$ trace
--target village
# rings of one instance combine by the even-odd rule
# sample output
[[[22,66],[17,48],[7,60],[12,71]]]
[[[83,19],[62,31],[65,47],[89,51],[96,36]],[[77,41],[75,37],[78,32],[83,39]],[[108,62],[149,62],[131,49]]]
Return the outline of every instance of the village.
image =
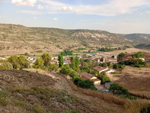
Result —
[[[64,61],[63,64],[64,65],[71,65],[71,57],[77,58],[79,59],[83,59],[84,62],[94,62],[98,65],[95,65],[92,70],[93,72],[97,72],[98,74],[88,72],[84,71],[80,72],[78,72],[78,74],[82,80],[88,80],[92,81],[95,86],[99,91],[108,92],[111,84],[113,84],[114,83],[110,81],[112,80],[109,80],[104,83],[99,79],[98,75],[100,75],[102,72],[106,74],[107,75],[111,76],[111,74],[116,72],[119,69],[112,67],[114,66],[101,66],[101,64],[106,64],[108,63],[114,65],[118,63],[117,56],[117,55],[112,54],[108,52],[100,52],[98,53],[85,54],[77,55],[69,55],[63,56]],[[38,56],[25,56],[26,60],[30,62],[30,66],[33,67],[34,63],[35,63],[37,58],[41,58]],[[51,64],[59,64],[59,61],[58,56],[56,56],[51,58]],[[133,59],[132,58],[132,56],[126,56],[121,58],[121,61],[125,61]],[[6,60],[10,57],[6,56],[8,57],[0,57],[0,60]],[[142,61],[146,61],[145,60],[144,58],[138,58],[141,59]],[[81,66],[81,63],[79,63],[79,66]],[[1,63],[0,63],[1,66],[3,64]]]

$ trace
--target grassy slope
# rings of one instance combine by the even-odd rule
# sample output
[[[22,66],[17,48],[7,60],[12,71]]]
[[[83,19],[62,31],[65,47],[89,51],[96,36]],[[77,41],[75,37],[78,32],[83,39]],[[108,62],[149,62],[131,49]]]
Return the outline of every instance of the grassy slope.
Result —
[[[51,28],[31,28],[18,25],[0,24],[0,46],[1,54],[16,54],[28,52],[29,53],[37,53],[36,51],[42,50],[44,52],[56,53],[61,51],[65,49],[72,49],[81,47],[85,47],[87,48],[92,47],[113,46],[121,46],[125,44],[131,44],[134,42],[131,40],[127,39],[120,35],[115,34],[104,31],[92,30],[67,30]]]

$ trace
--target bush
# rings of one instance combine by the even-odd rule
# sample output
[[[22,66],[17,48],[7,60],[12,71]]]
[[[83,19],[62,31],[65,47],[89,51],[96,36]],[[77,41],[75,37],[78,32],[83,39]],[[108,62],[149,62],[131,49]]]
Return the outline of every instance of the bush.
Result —
[[[80,87],[90,89],[96,90],[96,88],[93,83],[93,81],[87,80],[82,80],[79,78],[75,78],[74,81],[75,84]]]
[[[50,64],[48,67],[48,71],[57,71],[59,67],[59,65],[57,64]]]
[[[107,83],[105,82],[110,82],[110,81],[109,77],[105,75],[106,76],[102,76],[101,83],[102,84]]]
[[[72,70],[68,65],[65,65],[61,68],[60,73],[69,75],[70,74]]]
[[[72,71],[70,74],[70,75],[73,79],[80,78],[75,71]]]
[[[101,81],[101,84],[103,84],[107,82],[110,82],[110,80],[108,76],[107,76],[105,72],[103,72],[99,74],[98,77]]]
[[[14,69],[18,69],[19,68],[20,69],[25,68],[29,68],[30,64],[30,62],[26,60],[24,56],[18,56],[14,55],[9,57],[8,62],[10,62],[12,65]]]
[[[127,89],[122,87],[115,83],[113,84],[111,84],[109,89],[109,93],[110,92],[114,94],[121,95],[129,96],[129,93]]]
[[[35,68],[40,68],[44,66],[44,62],[41,58],[37,58],[33,66]]]

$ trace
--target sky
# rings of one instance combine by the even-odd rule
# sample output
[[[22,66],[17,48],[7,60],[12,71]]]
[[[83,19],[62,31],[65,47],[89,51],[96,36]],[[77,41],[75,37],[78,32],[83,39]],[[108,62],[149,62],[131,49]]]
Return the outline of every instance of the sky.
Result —
[[[11,24],[18,24],[23,25],[29,27],[48,27],[53,28],[74,29],[84,29],[103,30],[115,33],[129,34],[130,33],[149,33],[150,35],[150,0],[0,0],[0,23]]]

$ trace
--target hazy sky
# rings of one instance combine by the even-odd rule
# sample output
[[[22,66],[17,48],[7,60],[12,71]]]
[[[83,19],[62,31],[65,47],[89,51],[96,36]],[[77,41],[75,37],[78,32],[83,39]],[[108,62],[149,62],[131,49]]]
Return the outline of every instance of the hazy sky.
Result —
[[[150,33],[150,0],[0,0],[0,23],[21,24],[21,25],[39,27],[52,27],[70,29],[93,29],[104,30],[117,33]]]

